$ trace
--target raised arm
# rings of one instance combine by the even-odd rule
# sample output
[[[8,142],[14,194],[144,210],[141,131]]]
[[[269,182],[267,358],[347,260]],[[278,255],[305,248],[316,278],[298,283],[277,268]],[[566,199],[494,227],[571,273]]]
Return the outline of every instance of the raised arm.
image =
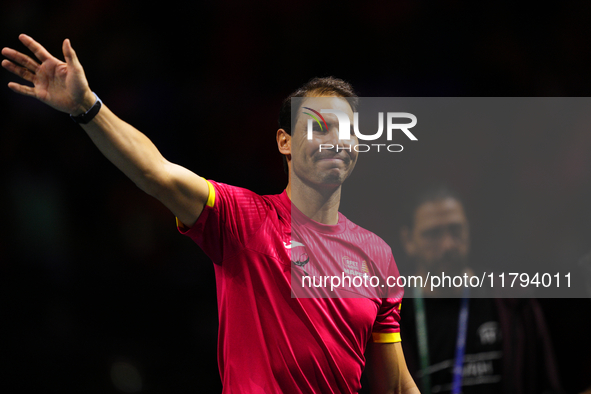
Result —
[[[208,186],[204,179],[190,171],[165,159],[154,145],[146,136],[130,125],[120,119],[103,104],[97,115],[87,124],[81,125],[101,152],[139,187],[144,191],[160,200],[185,225],[192,226],[199,216],[208,198]],[[90,89],[83,69],[68,39],[64,40],[62,49],[66,62],[61,61],[53,56],[42,46],[27,35],[21,34],[18,39],[35,55],[37,60],[10,48],[2,48],[2,53],[8,60],[2,60],[2,67],[33,84],[29,86],[11,82],[7,86],[17,93],[35,98],[57,110],[76,116],[85,113],[94,105],[96,98]]]

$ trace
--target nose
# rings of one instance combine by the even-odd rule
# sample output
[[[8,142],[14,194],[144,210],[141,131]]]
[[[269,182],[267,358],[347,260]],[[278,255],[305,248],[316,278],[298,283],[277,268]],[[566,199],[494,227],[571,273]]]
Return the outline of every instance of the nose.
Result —
[[[446,252],[458,248],[458,241],[449,231],[445,231],[442,237],[441,242],[440,244],[443,251]]]
[[[327,132],[327,137],[330,142],[326,142],[340,148],[349,150],[349,148],[352,144],[353,139],[351,135],[347,138],[345,137],[341,138],[339,127],[335,126],[330,128],[328,134]]]

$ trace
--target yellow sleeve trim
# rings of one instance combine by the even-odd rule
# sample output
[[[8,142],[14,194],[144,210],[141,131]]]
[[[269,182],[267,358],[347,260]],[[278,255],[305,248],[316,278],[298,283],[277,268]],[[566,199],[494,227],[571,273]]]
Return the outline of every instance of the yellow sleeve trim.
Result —
[[[204,180],[207,182],[209,191],[208,199],[207,200],[206,205],[212,208],[213,208],[215,203],[215,199],[216,195],[214,186],[208,180]]]
[[[206,204],[208,206],[212,208],[214,208],[213,207],[215,203],[215,189],[213,185],[207,180],[203,178],[206,182],[208,186],[208,192],[209,190],[208,198]],[[179,228],[183,230],[187,230],[188,228],[182,222],[181,223],[177,217],[175,217],[176,221],[176,225],[178,229]]]
[[[374,343],[390,343],[401,342],[401,337],[399,332],[393,333],[374,333],[376,332],[372,333],[372,338]]]

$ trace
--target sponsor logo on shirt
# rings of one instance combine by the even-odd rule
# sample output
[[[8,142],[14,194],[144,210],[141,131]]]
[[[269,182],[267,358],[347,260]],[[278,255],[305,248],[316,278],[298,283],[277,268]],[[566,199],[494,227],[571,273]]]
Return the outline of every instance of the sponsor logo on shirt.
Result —
[[[347,256],[342,257],[343,268],[343,272],[349,275],[362,276],[365,274],[370,274],[365,260],[360,263],[353,260]]]

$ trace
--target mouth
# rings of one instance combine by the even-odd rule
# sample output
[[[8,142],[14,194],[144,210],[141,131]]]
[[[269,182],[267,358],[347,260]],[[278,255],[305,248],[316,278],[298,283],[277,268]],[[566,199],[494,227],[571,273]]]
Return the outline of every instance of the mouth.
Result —
[[[344,154],[336,154],[332,153],[334,154],[324,154],[320,156],[318,156],[316,160],[318,161],[337,162],[342,162],[346,163],[350,161],[350,157],[348,155]]]
[[[337,157],[329,157],[325,158],[321,158],[317,160],[317,163],[321,164],[323,167],[328,168],[346,168],[348,165],[350,161],[345,158]]]

